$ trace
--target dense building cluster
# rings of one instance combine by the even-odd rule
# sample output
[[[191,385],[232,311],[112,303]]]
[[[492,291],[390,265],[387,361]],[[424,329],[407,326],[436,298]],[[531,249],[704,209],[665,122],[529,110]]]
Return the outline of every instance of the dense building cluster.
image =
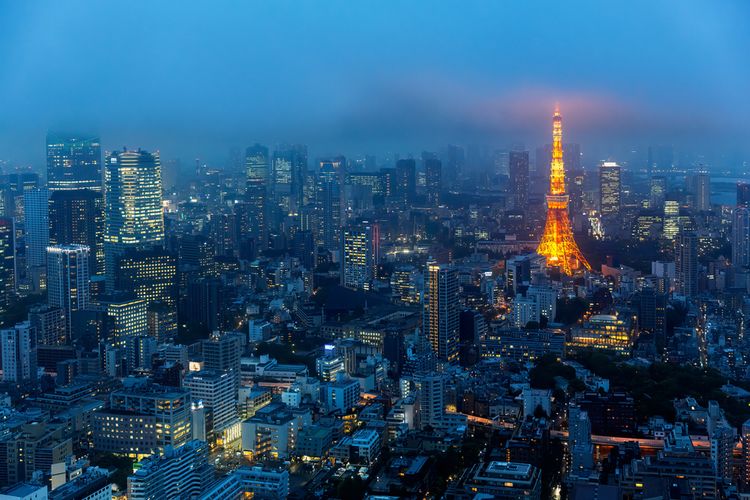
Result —
[[[0,499],[183,499],[296,498],[693,498],[746,498],[750,491],[750,344],[745,336],[750,305],[750,185],[730,177],[712,178],[704,165],[682,162],[668,146],[650,147],[647,162],[586,161],[579,145],[562,143],[560,114],[555,113],[553,143],[528,152],[521,144],[499,150],[453,146],[416,157],[326,157],[311,161],[305,145],[251,146],[224,169],[197,160],[192,173],[145,150],[103,151],[96,136],[48,135],[46,182],[31,170],[8,171],[0,178]]]

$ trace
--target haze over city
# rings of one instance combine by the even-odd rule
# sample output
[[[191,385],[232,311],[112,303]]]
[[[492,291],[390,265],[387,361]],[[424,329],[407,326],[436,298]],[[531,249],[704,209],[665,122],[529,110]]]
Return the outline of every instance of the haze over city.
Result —
[[[750,500],[750,195],[750,1],[345,1],[0,1],[0,500],[746,500]]]
[[[44,136],[48,130],[91,131],[101,136],[105,148],[139,145],[190,163],[195,156],[224,167],[231,151],[255,140],[266,143],[299,142],[309,144],[313,156],[334,153],[359,154],[414,153],[451,143],[502,146],[521,141],[532,147],[542,144],[550,107],[560,101],[571,135],[593,162],[633,150],[643,162],[647,145],[666,143],[692,154],[708,155],[702,161],[732,168],[747,157],[750,128],[750,102],[745,96],[750,73],[746,60],[750,37],[744,21],[750,17],[750,5],[743,1],[713,2],[415,2],[378,5],[356,2],[270,2],[154,3],[108,2],[92,8],[89,1],[0,3],[0,56],[6,69],[0,73],[0,158],[41,168]]]

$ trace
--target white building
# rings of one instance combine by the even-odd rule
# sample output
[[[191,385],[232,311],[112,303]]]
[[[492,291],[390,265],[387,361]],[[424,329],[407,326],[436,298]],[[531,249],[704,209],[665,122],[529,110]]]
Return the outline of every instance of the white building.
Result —
[[[296,447],[297,435],[305,420],[301,414],[292,412],[286,405],[279,403],[272,403],[257,411],[254,416],[242,422],[241,427],[242,451],[250,455],[254,458],[286,459],[293,453]]]
[[[378,458],[382,446],[381,439],[377,431],[373,429],[360,429],[353,434],[351,443],[353,454],[358,459],[358,463],[370,465]]]
[[[553,288],[546,286],[532,285],[527,289],[526,296],[533,299],[537,306],[540,316],[543,315],[547,318],[548,322],[555,322],[556,313],[557,293]]]
[[[241,467],[232,473],[237,476],[244,491],[251,494],[255,497],[266,498],[282,500],[287,498],[289,494],[289,474],[288,469],[257,465],[252,467]]]
[[[525,327],[530,322],[540,322],[540,311],[537,302],[531,297],[516,296],[513,301],[513,322],[515,327]]]
[[[237,396],[234,383],[235,379],[230,373],[211,370],[203,370],[198,372],[190,372],[184,379],[183,386],[190,391],[194,402],[202,402],[204,407],[212,414],[213,425],[212,430],[218,433],[238,420],[237,405]]]
[[[168,447],[163,456],[155,455],[141,461],[140,466],[128,479],[127,495],[129,500],[152,500],[162,498],[191,498],[200,494],[210,483],[213,478],[214,471],[208,461],[209,450],[206,442],[196,441],[190,441],[184,445],[176,449]]]
[[[353,379],[346,379],[340,376],[337,381],[324,384],[321,385],[321,396],[324,396],[324,400],[328,411],[336,411],[345,414],[351,410],[359,401],[360,387],[358,381]]]
[[[434,427],[441,421],[445,412],[445,375],[438,373],[434,373],[426,375],[420,376],[417,381],[419,393],[419,402],[421,425],[429,425]]]

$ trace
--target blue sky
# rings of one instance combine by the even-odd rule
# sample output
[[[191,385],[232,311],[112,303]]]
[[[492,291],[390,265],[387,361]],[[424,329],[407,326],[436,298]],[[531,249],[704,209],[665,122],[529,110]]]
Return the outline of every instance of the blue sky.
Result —
[[[452,143],[485,143],[500,147],[521,140],[532,148],[548,139],[550,110],[557,100],[562,107],[567,137],[598,154],[651,143],[671,143],[688,150],[750,151],[750,2],[740,1],[519,1],[293,1],[173,1],[45,1],[15,2],[0,0],[0,158],[23,164],[42,165],[46,130],[71,130],[99,133],[106,147],[142,147],[190,162],[196,155],[221,164],[231,147],[242,148],[252,143],[307,142],[313,153],[415,152]]]

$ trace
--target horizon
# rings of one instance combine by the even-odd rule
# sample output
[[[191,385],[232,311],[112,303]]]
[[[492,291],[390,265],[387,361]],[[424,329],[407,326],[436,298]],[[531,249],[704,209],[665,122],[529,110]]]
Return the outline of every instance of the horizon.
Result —
[[[143,5],[133,10],[118,2],[90,10],[85,2],[0,4],[0,50],[9,69],[0,75],[0,161],[42,170],[46,132],[72,130],[100,137],[104,150],[128,147],[162,151],[163,158],[190,163],[198,157],[220,168],[227,164],[231,151],[259,142],[272,149],[279,143],[306,143],[313,158],[339,153],[349,156],[437,151],[446,144],[478,144],[501,149],[521,141],[531,151],[547,143],[555,101],[560,103],[566,124],[566,142],[581,144],[586,159],[628,162],[628,151],[639,151],[634,157],[645,157],[648,145],[669,144],[712,169],[742,168],[748,157],[750,103],[743,97],[750,70],[742,61],[750,40],[741,20],[749,18],[750,5],[742,2],[715,4],[697,1],[668,4],[632,3],[627,7],[582,1],[577,6],[500,4],[432,5],[423,2],[381,10],[343,3],[321,6],[313,2],[240,5],[234,9],[171,8],[167,5]]]

